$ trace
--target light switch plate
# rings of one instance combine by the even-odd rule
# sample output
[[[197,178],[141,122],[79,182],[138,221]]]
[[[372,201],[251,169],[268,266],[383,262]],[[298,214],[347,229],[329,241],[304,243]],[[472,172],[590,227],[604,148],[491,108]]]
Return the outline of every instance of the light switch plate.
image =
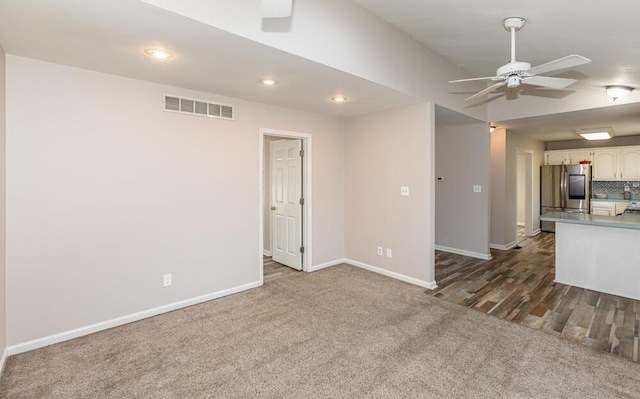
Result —
[[[408,196],[410,195],[409,188],[408,186],[401,186],[400,193],[401,196]]]
[[[474,185],[473,188],[473,192],[478,193],[482,192],[481,191],[481,185]]]

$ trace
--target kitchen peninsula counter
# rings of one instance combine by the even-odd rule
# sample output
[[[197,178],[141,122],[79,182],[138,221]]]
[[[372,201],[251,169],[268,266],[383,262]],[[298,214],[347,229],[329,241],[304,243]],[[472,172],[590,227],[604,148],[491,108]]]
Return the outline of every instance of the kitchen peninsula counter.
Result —
[[[556,222],[555,245],[555,282],[640,300],[640,252],[637,248],[640,244],[640,215],[626,214],[619,216],[607,216],[562,212],[549,212],[540,216],[540,220]]]
[[[540,221],[551,221],[559,223],[568,223],[599,226],[624,228],[640,230],[640,215],[636,214],[623,214],[619,216],[611,216],[587,214],[568,212],[549,212],[540,216]]]

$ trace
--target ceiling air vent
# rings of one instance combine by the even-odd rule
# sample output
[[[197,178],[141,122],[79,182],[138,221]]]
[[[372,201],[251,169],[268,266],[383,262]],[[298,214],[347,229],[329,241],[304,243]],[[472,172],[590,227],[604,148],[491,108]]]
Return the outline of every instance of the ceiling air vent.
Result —
[[[212,103],[202,100],[193,99],[167,95],[164,95],[164,110],[173,112],[217,118],[231,120],[235,119],[234,118],[233,106]]]

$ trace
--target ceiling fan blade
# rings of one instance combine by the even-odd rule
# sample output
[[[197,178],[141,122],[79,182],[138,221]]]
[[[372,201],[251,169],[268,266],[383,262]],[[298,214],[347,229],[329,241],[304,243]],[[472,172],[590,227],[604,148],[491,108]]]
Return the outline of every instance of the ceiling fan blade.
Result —
[[[567,68],[569,68],[589,63],[592,61],[582,56],[573,54],[568,56],[564,57],[533,67],[526,71],[527,74],[536,75]]]
[[[541,76],[535,76],[531,77],[527,77],[521,78],[522,82],[528,84],[538,86],[546,87],[556,89],[563,89],[577,81],[576,79],[571,79],[551,77]]]
[[[292,0],[262,0],[262,18],[287,18],[291,16],[292,12]]]
[[[495,81],[503,79],[502,77],[494,76],[490,77],[484,77],[474,78],[455,80],[450,81],[447,83],[471,82],[470,81],[492,80],[494,80]]]
[[[486,94],[492,91],[497,88],[498,88],[507,84],[507,80],[505,80],[498,83],[494,84],[479,92],[465,99],[464,101],[467,101],[472,99]]]

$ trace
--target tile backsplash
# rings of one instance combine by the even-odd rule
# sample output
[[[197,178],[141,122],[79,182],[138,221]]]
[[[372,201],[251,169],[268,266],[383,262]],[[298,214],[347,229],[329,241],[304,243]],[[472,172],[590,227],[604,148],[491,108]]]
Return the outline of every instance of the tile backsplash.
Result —
[[[608,198],[615,199],[622,199],[623,195],[624,185],[630,185],[632,200],[640,199],[640,182],[628,181],[592,181],[592,194],[608,194]]]

